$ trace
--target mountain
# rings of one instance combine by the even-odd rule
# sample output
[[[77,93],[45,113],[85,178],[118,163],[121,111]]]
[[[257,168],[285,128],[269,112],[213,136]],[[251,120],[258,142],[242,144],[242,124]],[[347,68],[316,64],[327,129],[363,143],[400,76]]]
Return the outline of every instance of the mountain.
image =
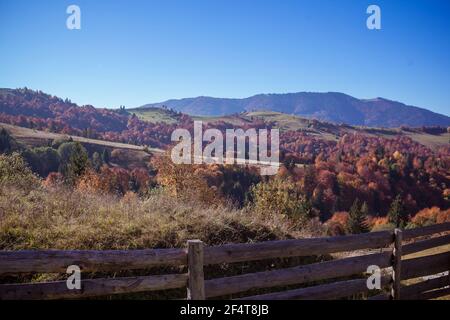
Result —
[[[339,123],[376,127],[394,127],[407,126],[411,127],[430,126],[450,126],[450,117],[421,108],[382,98],[370,99],[358,99],[342,93],[332,92],[324,93],[298,92],[300,93],[276,94],[261,94],[242,99],[217,98],[201,96],[202,97],[168,100],[163,102],[144,105],[140,108],[160,107],[164,106],[186,114],[209,116],[217,116],[259,110],[272,111]]]
[[[373,128],[344,125],[304,118],[300,116],[273,111],[252,111],[236,113],[222,116],[191,116],[166,108],[151,107],[132,109],[114,109],[96,108],[90,105],[80,106],[72,102],[68,99],[64,99],[38,91],[34,91],[26,88],[20,89],[0,89],[0,123],[56,134],[70,135],[90,139],[94,139],[163,149],[171,144],[171,136],[174,130],[178,128],[193,129],[193,120],[201,120],[207,125],[222,130],[229,128],[250,128],[273,127],[279,128],[286,135],[294,134],[307,135],[325,141],[335,141],[347,134],[357,133],[366,136],[376,136],[385,138],[408,137],[424,145],[434,148],[438,148],[444,145],[448,145],[449,137],[446,127],[392,128]],[[385,100],[378,99],[365,102],[369,109],[371,103],[382,104]],[[356,99],[349,97],[347,106],[354,104]],[[235,99],[235,108],[239,107],[240,100]],[[374,117],[376,121],[383,119],[382,114],[378,118]],[[349,114],[354,116],[355,121],[359,121],[357,115]],[[229,99],[225,99],[224,105],[228,105]],[[397,108],[401,110],[404,106],[400,104]],[[348,106],[348,112],[352,112],[352,108]],[[384,108],[389,109],[391,102]],[[334,106],[331,102],[327,106]],[[424,109],[418,109],[421,113]],[[404,115],[405,119],[410,115]],[[428,117],[426,112],[424,118]],[[259,97],[264,98],[264,94]]]

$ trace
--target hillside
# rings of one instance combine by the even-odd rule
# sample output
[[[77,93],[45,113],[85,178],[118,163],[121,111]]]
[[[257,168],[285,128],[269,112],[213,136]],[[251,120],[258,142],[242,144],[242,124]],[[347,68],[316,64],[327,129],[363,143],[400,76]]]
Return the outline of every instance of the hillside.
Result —
[[[182,127],[192,130],[193,120],[201,120],[207,125],[222,129],[240,127],[277,127],[284,132],[291,131],[300,131],[313,137],[330,141],[336,141],[344,135],[350,133],[355,133],[386,138],[393,138],[399,135],[409,137],[415,141],[432,148],[448,145],[449,135],[445,127],[395,128],[382,129],[368,126],[355,126],[315,120],[293,114],[288,114],[276,111],[251,111],[218,116],[190,116],[167,107],[150,107],[131,109],[115,109],[96,108],[90,105],[84,106],[79,106],[73,103],[68,99],[62,99],[42,92],[25,89],[0,89],[0,122],[44,132],[56,133],[109,142],[163,149],[171,143],[170,138],[172,132],[177,128]],[[376,100],[381,103],[386,100]],[[367,101],[368,104],[376,101]]]
[[[5,128],[13,138],[23,146],[27,148],[42,147],[46,147],[52,144],[52,141],[59,140],[66,140],[70,137],[73,141],[82,143],[91,156],[95,151],[100,153],[106,148],[110,153],[116,150],[116,153],[120,153],[121,157],[120,158],[112,159],[111,163],[112,165],[126,168],[145,167],[149,160],[152,154],[161,153],[162,150],[154,148],[149,148],[147,149],[141,146],[87,138],[78,136],[61,134],[37,130],[1,123],[0,124],[0,129]]]
[[[0,89],[0,122],[28,128],[108,141],[160,148],[170,143],[170,136],[176,125],[154,123],[140,120],[123,108],[115,109],[96,108],[91,105],[79,106],[73,103],[68,99],[63,99],[38,91],[25,89]],[[179,123],[184,123],[181,117]]]
[[[400,135],[408,137],[415,141],[431,148],[448,145],[450,138],[450,134],[443,129],[431,128],[429,130],[422,128],[386,128],[384,129],[372,127],[341,125],[306,118],[299,116],[270,111],[255,111],[236,114],[220,116],[192,116],[192,120],[202,121],[208,125],[220,125],[243,127],[259,120],[272,125],[283,132],[288,131],[301,131],[321,139],[335,141],[345,134],[352,133],[357,133],[369,136],[377,136],[387,138],[392,138]],[[176,123],[178,118],[178,113],[170,110],[156,107],[128,109],[129,112],[134,114],[140,119],[155,123],[161,121],[171,124]]]
[[[189,115],[217,116],[245,112],[262,110],[267,111],[273,111],[338,123],[344,123],[352,125],[361,125],[375,127],[393,127],[408,126],[412,127],[429,126],[450,126],[450,117],[432,112],[428,110],[381,98],[366,100],[358,99],[342,93],[331,92],[323,93],[299,92],[300,93],[277,94],[261,94],[242,99],[215,98],[209,97],[200,97],[166,101],[158,103],[148,104],[140,108],[160,107],[164,106]]]

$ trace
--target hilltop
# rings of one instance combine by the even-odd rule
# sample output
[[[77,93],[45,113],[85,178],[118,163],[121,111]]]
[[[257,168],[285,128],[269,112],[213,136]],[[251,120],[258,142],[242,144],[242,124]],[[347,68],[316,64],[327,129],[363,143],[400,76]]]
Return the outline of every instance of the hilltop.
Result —
[[[324,121],[330,121],[338,124],[343,123],[351,125],[378,127],[393,127],[408,126],[412,127],[429,126],[450,126],[450,117],[421,108],[382,98],[370,99],[358,99],[342,93],[334,92],[323,93],[299,92],[298,93],[276,94],[260,94],[241,99],[202,97],[168,100],[163,102],[148,104],[140,108],[165,107],[191,115],[218,116],[237,113],[257,111],[272,111],[301,116]]]

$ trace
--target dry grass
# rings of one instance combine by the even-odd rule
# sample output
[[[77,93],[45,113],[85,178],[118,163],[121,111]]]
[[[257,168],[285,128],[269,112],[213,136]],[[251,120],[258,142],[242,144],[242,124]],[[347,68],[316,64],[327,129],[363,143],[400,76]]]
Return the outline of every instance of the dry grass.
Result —
[[[177,118],[167,110],[156,108],[151,107],[149,108],[144,108],[128,109],[128,112],[133,113],[140,119],[146,121],[154,123],[163,122],[163,123],[172,124],[177,123]]]
[[[250,242],[288,238],[302,235],[292,229],[288,221],[278,217],[263,217],[243,210],[239,211],[224,207],[204,207],[195,203],[181,202],[168,196],[161,192],[156,192],[143,201],[132,195],[121,199],[112,196],[98,195],[66,190],[62,188],[49,190],[44,188],[25,193],[11,187],[2,187],[0,191],[0,250],[41,249],[47,248],[58,249],[126,249],[184,247],[187,239],[200,239],[211,245],[233,242]]]
[[[214,207],[205,207],[197,203],[182,201],[170,197],[161,191],[156,191],[145,199],[139,199],[133,193],[121,198],[105,195],[88,194],[59,187],[55,189],[37,188],[28,193],[13,187],[0,186],[0,250],[47,249],[88,249],[101,250],[184,247],[188,239],[200,239],[210,246],[226,243],[252,242],[310,236],[306,231],[296,231],[289,221],[280,217],[265,217],[243,210],[236,210],[222,206]],[[205,275],[209,278],[288,267],[317,261],[318,257],[304,257],[288,259],[275,259],[250,263],[239,263],[227,265],[208,266],[205,270]],[[164,267],[146,270],[130,271],[125,270],[117,273],[85,273],[84,278],[94,278],[187,272],[185,269]],[[148,293],[119,295],[105,298],[124,299],[176,299],[185,297],[185,289]],[[65,280],[66,274],[36,274],[31,275],[0,278],[0,283],[35,282]],[[269,290],[256,290],[253,294],[265,293]]]

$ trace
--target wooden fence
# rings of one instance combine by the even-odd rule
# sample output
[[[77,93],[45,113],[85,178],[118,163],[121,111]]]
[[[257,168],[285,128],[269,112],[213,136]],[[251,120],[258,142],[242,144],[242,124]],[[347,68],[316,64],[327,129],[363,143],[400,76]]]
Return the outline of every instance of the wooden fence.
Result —
[[[73,299],[129,293],[138,293],[180,288],[187,288],[187,299],[199,300],[240,295],[259,289],[304,285],[319,281],[324,284],[240,298],[248,300],[307,299],[338,299],[363,294],[374,300],[383,299],[430,299],[450,294],[449,284],[450,251],[409,259],[407,255],[440,246],[450,244],[450,222],[416,229],[387,231],[336,237],[263,242],[247,244],[232,244],[208,247],[198,240],[187,241],[187,249],[171,249],[84,251],[37,250],[33,251],[0,251],[0,276],[36,273],[65,273],[69,265],[77,265],[84,272],[115,272],[123,270],[136,270],[154,267],[165,267],[187,266],[187,273],[95,279],[81,279],[81,289],[68,289],[66,281],[19,284],[0,284],[0,299]],[[287,268],[204,280],[204,266],[271,259],[330,254],[362,250],[367,254]],[[380,280],[383,291],[378,295],[371,294],[363,275],[373,264],[384,270]],[[405,280],[438,274],[442,274],[405,286]]]

